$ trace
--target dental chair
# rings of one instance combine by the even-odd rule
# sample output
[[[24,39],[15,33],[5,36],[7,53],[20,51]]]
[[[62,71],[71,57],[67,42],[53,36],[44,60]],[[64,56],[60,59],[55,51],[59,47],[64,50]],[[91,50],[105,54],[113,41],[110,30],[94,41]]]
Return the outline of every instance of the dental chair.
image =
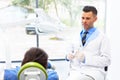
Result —
[[[41,64],[34,62],[29,62],[25,64],[20,68],[20,69],[18,73],[18,80],[47,80],[48,76],[46,70]]]

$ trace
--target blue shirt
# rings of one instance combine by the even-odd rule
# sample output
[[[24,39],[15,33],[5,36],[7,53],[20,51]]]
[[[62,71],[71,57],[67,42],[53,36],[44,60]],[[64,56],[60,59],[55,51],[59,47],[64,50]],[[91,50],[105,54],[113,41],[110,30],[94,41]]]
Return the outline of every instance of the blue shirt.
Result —
[[[18,80],[17,75],[20,69],[21,68],[17,66],[16,68],[9,69],[5,69],[4,72],[4,80]],[[48,61],[48,66],[46,72],[47,70],[48,78],[47,80],[59,80],[59,77],[56,71],[51,69],[51,65],[52,66]]]
[[[20,67],[15,67],[17,68],[9,69],[5,69],[4,74],[4,80],[18,80],[17,75],[20,69]],[[51,69],[47,69],[48,79],[46,80],[59,80],[59,77],[56,71]]]
[[[89,29],[86,37],[86,43],[88,39],[96,29],[97,28],[93,27]],[[85,31],[86,30],[82,30],[80,34],[81,39],[83,35],[83,34]]]

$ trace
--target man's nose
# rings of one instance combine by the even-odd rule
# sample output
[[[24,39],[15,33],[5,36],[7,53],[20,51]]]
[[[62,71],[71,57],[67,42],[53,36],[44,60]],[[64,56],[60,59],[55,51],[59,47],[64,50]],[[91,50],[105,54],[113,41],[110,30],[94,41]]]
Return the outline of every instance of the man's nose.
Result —
[[[83,19],[82,22],[85,23],[86,21],[86,19]]]

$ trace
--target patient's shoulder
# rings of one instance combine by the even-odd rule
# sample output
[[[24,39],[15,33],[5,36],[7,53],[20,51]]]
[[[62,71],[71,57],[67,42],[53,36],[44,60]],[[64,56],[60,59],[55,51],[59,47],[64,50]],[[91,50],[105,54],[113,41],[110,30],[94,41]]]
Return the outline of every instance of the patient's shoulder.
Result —
[[[48,76],[48,80],[59,80],[59,77],[56,71],[52,69],[47,69]]]
[[[18,72],[20,69],[21,68],[17,66],[17,67],[9,69],[5,69],[4,72],[4,80],[18,80],[17,77]]]

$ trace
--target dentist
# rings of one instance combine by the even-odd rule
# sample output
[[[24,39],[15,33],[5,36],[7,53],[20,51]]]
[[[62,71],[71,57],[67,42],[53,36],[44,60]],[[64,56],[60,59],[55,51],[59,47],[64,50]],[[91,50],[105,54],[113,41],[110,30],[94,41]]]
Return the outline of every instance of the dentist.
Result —
[[[74,50],[70,53],[67,54],[66,58],[70,63],[70,70],[69,75],[67,79],[68,80],[105,80],[106,75],[108,66],[111,64],[111,54],[110,56],[111,51],[110,44],[109,40],[104,33],[100,32],[94,25],[94,23],[97,19],[97,9],[93,6],[84,6],[83,11],[81,18],[82,23],[83,27],[83,31],[82,29],[78,36],[79,38],[79,45],[80,49]]]

